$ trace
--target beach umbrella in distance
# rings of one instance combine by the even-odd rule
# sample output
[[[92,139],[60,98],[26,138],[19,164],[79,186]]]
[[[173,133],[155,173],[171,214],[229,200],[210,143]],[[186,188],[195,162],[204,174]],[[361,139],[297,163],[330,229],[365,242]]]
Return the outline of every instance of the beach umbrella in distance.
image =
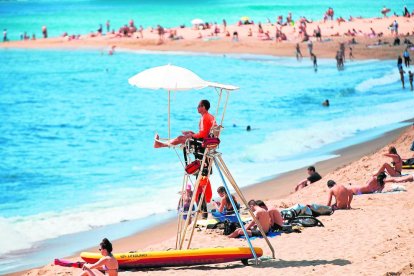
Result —
[[[210,83],[202,79],[193,72],[185,68],[169,64],[162,66],[154,67],[143,71],[128,79],[129,84],[140,88],[156,90],[161,89],[168,91],[168,141],[170,138],[170,91],[181,91],[206,88]]]
[[[204,24],[204,21],[202,19],[196,18],[197,19],[193,19],[191,22],[192,25],[197,25]]]
[[[248,21],[251,19],[247,16],[242,16],[240,19],[242,22]]]

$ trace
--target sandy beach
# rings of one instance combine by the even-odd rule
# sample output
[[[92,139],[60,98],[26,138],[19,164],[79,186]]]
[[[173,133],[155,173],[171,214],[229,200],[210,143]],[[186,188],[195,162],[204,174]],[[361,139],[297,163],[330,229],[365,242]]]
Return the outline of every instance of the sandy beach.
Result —
[[[120,49],[159,51],[179,51],[220,54],[235,53],[239,54],[243,53],[282,56],[295,56],[295,49],[296,43],[300,43],[301,51],[304,57],[309,57],[307,42],[302,42],[303,38],[300,36],[298,28],[290,25],[281,27],[277,25],[267,23],[262,25],[264,33],[269,32],[270,40],[263,40],[263,33],[259,33],[257,25],[229,25],[226,29],[231,35],[227,37],[222,25],[218,25],[220,33],[214,35],[212,29],[199,30],[192,28],[175,28],[167,30],[164,39],[160,41],[157,31],[151,28],[143,30],[143,39],[138,32],[132,34],[128,37],[120,37],[110,33],[105,35],[89,34],[83,34],[77,39],[71,39],[67,36],[44,39],[13,41],[0,44],[0,48],[64,48],[68,49],[87,48],[99,49],[100,51],[109,52],[113,45]],[[355,18],[351,21],[339,23],[335,21],[315,21],[306,25],[307,32],[313,42],[313,52],[319,58],[334,58],[339,48],[339,43],[346,43],[345,56],[349,58],[349,47],[353,48],[352,52],[355,59],[396,59],[405,49],[407,45],[403,43],[405,38],[414,43],[414,17],[409,18],[393,16],[385,18]],[[396,19],[399,23],[399,36],[402,44],[396,46],[392,46],[396,35],[392,34],[389,27]],[[275,39],[276,26],[286,35],[287,39],[278,43]],[[322,41],[317,41],[312,32],[319,26],[321,30]],[[176,32],[175,37],[182,38],[175,40],[168,38],[171,32]],[[233,40],[233,32],[238,32],[238,42]],[[348,35],[347,31],[355,30],[354,35]],[[354,38],[357,44],[348,44]],[[252,35],[248,35],[250,28]]]
[[[408,190],[406,192],[359,195],[354,197],[351,210],[340,210],[329,216],[319,217],[326,227],[304,228],[301,233],[285,234],[269,239],[276,250],[276,259],[270,259],[271,253],[263,239],[255,239],[252,244],[263,248],[265,258],[257,265],[244,266],[239,262],[199,266],[121,271],[120,275],[134,274],[169,275],[210,275],[214,273],[221,275],[401,275],[414,275],[414,246],[412,242],[414,223],[413,182],[401,184]],[[383,156],[390,145],[394,145],[403,158],[414,157],[409,149],[414,139],[414,128],[406,127],[385,134],[379,138],[337,152],[339,157],[314,164],[324,178],[296,193],[292,193],[296,183],[305,177],[306,172],[304,168],[289,172],[273,179],[246,187],[243,191],[247,199],[262,199],[269,205],[282,209],[298,203],[308,204],[312,203],[327,204],[328,194],[327,182],[330,178],[343,185],[363,185],[382,164],[391,160]],[[66,37],[0,43],[0,48],[59,48],[70,49],[89,48],[107,51],[114,45],[119,49],[159,51],[177,51],[211,53],[217,54],[242,53],[282,56],[295,56],[295,44],[301,41],[297,30],[290,26],[282,28],[288,38],[286,42],[264,41],[259,39],[256,25],[233,26],[226,27],[231,32],[238,31],[240,41],[236,42],[222,32],[217,36],[210,36],[211,30],[177,29],[177,35],[184,37],[179,40],[166,39],[160,44],[156,31],[144,30],[144,38],[129,37],[125,38],[106,36],[92,37],[83,34],[80,39],[70,40]],[[354,59],[396,59],[407,45],[391,46],[395,37],[387,27],[395,20],[399,20],[401,37],[414,41],[414,18],[390,17],[357,19],[339,24],[335,21],[309,23],[307,27],[311,34],[318,24],[321,28],[323,41],[318,43],[313,36],[314,52],[320,58],[334,58],[340,42],[347,42],[354,38],[358,44],[352,44]],[[113,242],[114,252],[164,250],[175,247],[176,221],[172,221],[154,228]],[[243,239],[229,239],[218,231],[204,229],[195,233],[192,244],[193,248],[224,246],[247,246]],[[79,274],[80,270],[50,265],[12,275],[66,275]],[[275,26],[264,24],[262,28],[274,37]],[[302,55],[309,56],[306,42],[301,44]],[[370,28],[384,35],[369,37]],[[355,37],[344,35],[348,30],[357,29]],[[72,260],[81,260],[76,256],[71,256]],[[249,27],[254,35],[248,36]],[[84,251],[97,251],[96,247]],[[199,31],[204,38],[197,38]],[[388,44],[376,44],[380,40]],[[405,169],[402,173],[414,173]],[[348,44],[346,54],[348,59]]]
[[[414,206],[412,199],[414,192],[412,188],[413,182],[401,184],[408,190],[404,192],[371,194],[354,196],[351,210],[338,210],[333,215],[320,217],[325,227],[304,228],[301,233],[283,234],[270,240],[276,251],[276,259],[270,259],[271,253],[263,239],[255,239],[252,244],[263,248],[265,257],[259,265],[244,266],[238,262],[213,265],[126,271],[120,274],[137,274],[150,273],[156,275],[176,274],[181,275],[208,275],[214,273],[236,275],[267,275],[276,273],[286,275],[344,275],[410,275],[414,273],[413,258],[414,247],[411,242],[414,229],[414,221],[411,216]],[[291,193],[296,182],[303,178],[305,169],[293,171],[272,180],[246,188],[244,192],[247,198],[264,199],[269,205],[273,205],[281,209],[299,203],[309,204],[314,203],[326,204],[328,189],[326,185],[327,180],[334,179],[337,183],[359,185],[363,184],[378,168],[380,164],[390,160],[383,156],[389,145],[394,145],[403,158],[414,156],[409,149],[414,138],[414,128],[408,127],[388,133],[377,139],[348,148],[338,153],[340,157],[315,164],[323,179],[295,193]],[[176,225],[173,221],[162,226],[114,242],[115,251],[144,250],[166,250],[174,247]],[[241,239],[229,239],[217,230],[202,230],[195,233],[192,248],[200,248],[208,246],[245,246],[246,242]],[[65,275],[77,273],[75,269],[50,265],[14,275]],[[80,260],[80,257],[71,257],[75,260]],[[413,173],[409,169],[403,173]],[[97,248],[91,248],[92,252]]]

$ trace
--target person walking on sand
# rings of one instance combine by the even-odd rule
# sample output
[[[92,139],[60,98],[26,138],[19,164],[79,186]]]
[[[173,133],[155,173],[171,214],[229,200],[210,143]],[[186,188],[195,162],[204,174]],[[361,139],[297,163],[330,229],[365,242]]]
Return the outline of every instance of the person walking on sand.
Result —
[[[250,210],[254,212],[254,215],[259,222],[264,232],[267,234],[271,227],[271,219],[269,214],[266,210],[262,208],[257,205],[255,200],[250,200],[248,203]],[[261,232],[256,228],[253,227],[256,226],[255,220],[252,220],[245,228],[248,235],[251,236],[262,236]],[[227,236],[230,238],[236,238],[244,234],[243,230],[241,228],[237,228],[234,232]]]
[[[82,268],[83,272],[79,275],[84,276],[93,276],[104,275],[106,274],[110,276],[117,276],[119,267],[118,262],[112,254],[112,245],[110,241],[105,237],[100,244],[99,250],[102,256],[96,263],[92,264],[85,263]]]
[[[42,26],[42,30],[43,38],[47,38],[48,37],[47,32],[47,27],[46,26]]]
[[[342,209],[351,209],[351,203],[353,198],[353,194],[352,190],[348,189],[342,185],[340,184],[335,184],[337,183],[333,180],[329,180],[327,183],[329,190],[328,202],[327,205],[332,207],[333,210]],[[331,205],[332,201],[332,197],[334,197],[336,202],[335,203]]]
[[[408,72],[409,78],[410,88],[412,92],[413,90],[413,72],[409,71]]]
[[[307,168],[307,172],[309,176],[305,179],[299,182],[295,188],[295,191],[297,191],[313,183],[318,181],[322,178],[319,173],[317,173],[314,166],[310,166]]]
[[[111,32],[110,31],[110,20],[108,20],[106,21],[106,25],[107,33]]]
[[[199,124],[199,132],[195,133],[192,131],[182,131],[182,135],[179,136],[173,139],[166,144],[159,142],[159,136],[157,133],[155,137],[154,148],[167,147],[173,145],[177,145],[185,143],[189,138],[202,139],[207,138],[211,128],[216,125],[215,117],[208,112],[210,106],[210,102],[204,99],[200,101],[197,107],[198,112],[201,116]]]
[[[298,61],[302,59],[303,57],[303,55],[301,53],[300,46],[298,42],[296,45],[296,57]]]
[[[352,50],[353,50],[352,47],[349,47],[349,59],[351,62],[354,58]]]

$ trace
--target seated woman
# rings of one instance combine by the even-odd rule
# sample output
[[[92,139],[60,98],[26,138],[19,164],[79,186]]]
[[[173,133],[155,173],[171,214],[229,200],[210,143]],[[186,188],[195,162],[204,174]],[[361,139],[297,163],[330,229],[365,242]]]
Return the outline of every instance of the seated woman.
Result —
[[[382,172],[377,175],[379,176],[374,176],[370,179],[367,182],[364,186],[359,186],[351,187],[351,189],[354,195],[366,194],[369,193],[380,192],[383,190],[385,182],[386,174]]]
[[[399,156],[395,147],[391,146],[389,149],[388,153],[387,153],[383,155],[392,158],[392,163],[394,166],[393,168],[389,163],[384,163],[379,170],[374,176],[378,175],[382,172],[386,171],[389,175],[393,177],[397,176],[401,176],[401,174],[403,162],[402,158]]]
[[[225,221],[223,220],[227,219],[232,222],[237,222],[237,218],[235,215],[235,211],[232,205],[229,197],[224,187],[220,186],[219,188],[218,186],[217,192],[221,198],[222,198],[220,203],[218,205],[215,201],[213,203],[216,209],[216,211],[212,211],[212,213],[213,217],[220,220],[221,221]],[[240,207],[235,198],[232,194],[231,196],[232,198],[237,207],[237,211],[238,211]]]
[[[92,264],[84,264],[82,268],[85,271],[81,275],[87,276],[104,275],[106,273],[110,276],[118,276],[118,262],[112,254],[112,245],[108,239],[104,238],[100,244],[100,250],[103,257],[99,259],[96,263]]]

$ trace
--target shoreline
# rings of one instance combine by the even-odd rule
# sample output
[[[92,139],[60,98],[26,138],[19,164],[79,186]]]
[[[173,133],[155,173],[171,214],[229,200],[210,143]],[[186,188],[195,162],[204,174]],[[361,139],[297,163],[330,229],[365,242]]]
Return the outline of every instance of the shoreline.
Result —
[[[178,40],[166,38],[160,40],[155,30],[147,29],[143,31],[143,38],[139,38],[138,32],[128,37],[117,37],[113,34],[99,35],[81,35],[79,39],[70,39],[66,36],[43,39],[15,41],[8,41],[0,44],[0,48],[7,49],[49,49],[53,48],[62,49],[85,49],[90,48],[99,49],[109,54],[117,53],[111,50],[114,45],[119,49],[170,52],[181,52],[227,54],[231,53],[240,54],[251,54],[287,57],[295,57],[295,47],[298,42],[304,58],[309,57],[307,42],[303,42],[297,27],[289,26],[282,27],[268,23],[263,25],[263,32],[269,32],[272,40],[263,40],[263,33],[259,33],[256,25],[231,25],[227,27],[227,31],[239,33],[237,41],[223,32],[216,35],[211,35],[212,29],[196,30],[188,27],[184,28],[170,28],[170,32],[177,32],[177,36],[183,38]],[[334,21],[316,21],[306,24],[309,35],[319,26],[322,31],[322,40],[318,41],[311,35],[310,39],[313,43],[313,53],[319,58],[334,58],[339,48],[339,43],[346,43],[345,50],[346,61],[349,57],[349,48],[352,47],[353,59],[359,60],[372,59],[395,59],[408,47],[403,42],[405,38],[414,43],[414,17],[409,18],[393,16],[386,18],[369,18],[355,19],[338,24]],[[395,36],[388,30],[389,24],[398,19],[400,23],[400,45],[392,47]],[[276,26],[288,36],[286,41],[276,42],[274,38]],[[372,28],[382,35],[371,35],[371,28]],[[357,32],[349,36],[348,31],[353,29]],[[356,39],[356,44],[349,43],[352,39]],[[196,38],[200,33],[203,38]],[[251,31],[252,35],[247,34]]]
[[[393,141],[403,134],[408,127],[404,126],[384,133],[376,138],[332,152],[338,156],[330,159],[321,161],[314,164],[309,164],[315,166],[317,170],[322,176],[324,181],[325,175],[344,167],[354,162],[367,155],[372,154]],[[285,199],[290,196],[294,196],[299,193],[293,193],[296,183],[306,176],[306,167],[302,167],[276,176],[270,179],[241,188],[242,191],[247,200],[252,198],[265,200],[265,202],[279,200],[287,208],[289,204],[284,203]],[[153,250],[153,246],[168,242],[168,248],[173,248],[175,243],[170,243],[175,239],[177,224],[176,219],[174,218],[154,225],[144,230],[122,238],[113,240],[114,248],[119,252],[126,252],[131,250],[144,251],[148,251]],[[39,267],[10,273],[6,275],[30,275],[31,271],[35,269],[42,269]],[[65,258],[78,259],[81,251],[95,251],[97,247],[90,247],[92,248],[82,249],[74,254]],[[403,121],[411,123],[414,119]],[[123,226],[120,223],[118,227]],[[237,182],[237,175],[235,177]]]

